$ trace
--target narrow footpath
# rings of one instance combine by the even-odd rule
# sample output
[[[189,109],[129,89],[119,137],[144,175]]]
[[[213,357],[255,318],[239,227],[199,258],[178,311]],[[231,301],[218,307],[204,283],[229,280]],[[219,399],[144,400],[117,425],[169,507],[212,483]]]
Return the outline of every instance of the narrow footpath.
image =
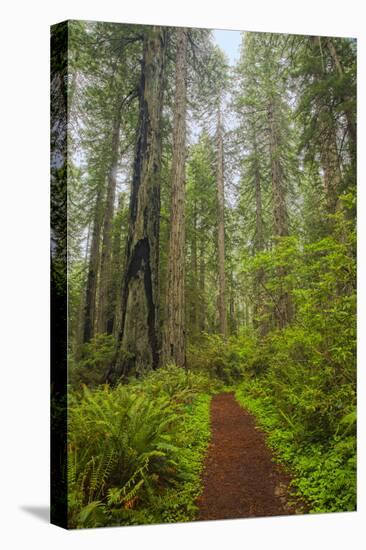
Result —
[[[254,418],[237,403],[233,394],[225,393],[214,396],[211,406],[211,418],[212,438],[205,461],[203,476],[203,491],[198,500],[199,512],[197,520],[208,520],[287,515],[305,512],[299,505],[290,504],[294,499],[289,496],[288,486],[291,479],[278,464],[273,461],[272,453],[266,445],[263,433],[255,425]]]

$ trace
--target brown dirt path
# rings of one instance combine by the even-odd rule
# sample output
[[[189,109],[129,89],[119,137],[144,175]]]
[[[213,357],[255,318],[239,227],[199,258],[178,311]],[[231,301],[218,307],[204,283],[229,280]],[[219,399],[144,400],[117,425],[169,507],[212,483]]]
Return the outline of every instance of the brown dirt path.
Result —
[[[237,403],[233,394],[225,393],[214,396],[211,406],[211,415],[212,437],[205,463],[203,477],[203,491],[198,500],[199,511],[198,520],[207,520],[285,515],[299,513],[299,508],[289,504],[288,489],[290,478],[273,460],[271,452],[266,445],[263,433],[255,427],[254,418]]]

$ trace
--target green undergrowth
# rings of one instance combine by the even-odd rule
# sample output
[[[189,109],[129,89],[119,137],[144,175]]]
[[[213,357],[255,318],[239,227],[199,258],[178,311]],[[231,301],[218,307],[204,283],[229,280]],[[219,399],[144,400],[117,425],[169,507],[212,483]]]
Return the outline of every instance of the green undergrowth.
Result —
[[[198,373],[190,373],[175,367],[168,367],[152,373],[145,378],[111,388],[105,385],[89,390],[85,385],[82,389],[70,391],[68,443],[68,485],[69,528],[75,528],[191,521],[195,518],[197,509],[195,502],[201,490],[201,473],[204,455],[210,435],[209,418],[209,407],[213,387],[208,377]]]
[[[308,503],[310,513],[349,511],[354,511],[356,507],[356,440],[353,431],[355,420],[355,415],[347,415],[341,419],[336,430],[323,441],[309,437],[309,432],[305,431],[303,423],[297,419],[295,415],[289,415],[278,407],[263,379],[246,381],[237,388],[235,395],[238,403],[255,415],[259,426],[263,429],[266,434],[268,444],[275,454],[278,461],[286,465],[293,474],[292,486],[296,495]]]

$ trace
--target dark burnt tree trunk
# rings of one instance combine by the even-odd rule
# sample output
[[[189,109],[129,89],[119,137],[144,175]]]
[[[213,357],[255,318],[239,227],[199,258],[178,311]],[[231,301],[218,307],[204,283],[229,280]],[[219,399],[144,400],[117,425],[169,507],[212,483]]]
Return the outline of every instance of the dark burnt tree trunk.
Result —
[[[170,225],[166,302],[166,314],[163,344],[163,364],[173,363],[181,367],[185,366],[185,321],[184,288],[184,246],[185,238],[184,215],[185,176],[186,135],[187,50],[187,29],[179,28],[177,34],[176,70],[175,83],[175,99],[173,129],[173,148],[171,188]]]
[[[221,116],[221,107],[219,104],[217,112],[217,118],[216,141],[217,148],[216,153],[217,156],[216,161],[216,175],[218,206],[218,265],[219,271],[218,275],[219,281],[218,307],[219,311],[219,331],[225,338],[227,335],[227,323],[226,300],[225,261],[225,229],[224,196],[224,176],[223,153],[223,136]]]
[[[122,286],[121,307],[121,325],[117,337],[116,356],[107,377],[112,382],[121,376],[126,376],[132,373],[138,375],[151,369],[157,368],[159,362],[158,333],[159,271],[158,267],[159,251],[160,187],[161,169],[162,119],[164,62],[166,45],[166,31],[155,25],[145,31],[139,95],[139,116],[130,201],[129,233],[127,238],[125,268]]]

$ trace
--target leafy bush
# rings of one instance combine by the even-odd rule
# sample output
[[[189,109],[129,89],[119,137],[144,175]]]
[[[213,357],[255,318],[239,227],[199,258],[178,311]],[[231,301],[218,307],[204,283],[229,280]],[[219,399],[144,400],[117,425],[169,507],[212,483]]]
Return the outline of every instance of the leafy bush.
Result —
[[[155,522],[192,519],[195,511],[194,501],[200,488],[199,474],[204,451],[209,435],[209,396],[200,393],[207,380],[199,376],[189,376],[189,382],[185,387],[186,374],[180,369],[171,366],[129,385],[119,385],[111,390],[107,385],[90,391],[85,385],[81,392],[71,391],[69,398],[69,434],[68,438],[69,496],[69,527],[84,527]]]
[[[179,368],[171,364],[153,371],[146,376],[141,386],[141,381],[132,377],[129,383],[129,388],[143,388],[143,391],[149,395],[153,399],[157,398],[163,394],[178,403],[189,402],[193,396],[200,392],[209,392],[213,385],[212,381],[206,372],[194,372],[190,370]]]
[[[266,289],[264,311],[273,311],[278,298],[285,290],[290,297],[293,311],[291,323],[279,330],[271,319],[265,318],[266,330],[257,349],[258,362],[264,360],[266,367],[258,370],[254,379],[244,378],[237,392],[238,400],[256,414],[259,421],[269,434],[269,442],[295,471],[297,489],[310,503],[313,511],[353,510],[355,506],[356,462],[355,454],[356,436],[356,330],[355,229],[342,208],[332,217],[333,235],[309,243],[292,236],[280,239],[273,248],[254,257],[252,268],[254,274],[261,268]],[[286,277],[276,277],[279,268],[284,269]],[[343,203],[348,197],[341,197]]]
[[[102,334],[98,334],[89,342],[84,344],[80,352],[80,357],[76,363],[71,356],[69,363],[69,382],[75,386],[80,386],[80,384],[85,384],[91,387],[94,387],[105,382],[107,372],[112,361],[115,351],[115,340],[112,335]]]
[[[226,384],[232,384],[241,380],[246,373],[250,374],[255,367],[255,362],[257,358],[256,347],[256,339],[253,333],[243,330],[238,336],[234,336],[224,339],[221,335],[215,334],[203,334],[199,342],[189,347],[188,356],[188,363],[190,368],[195,372],[206,372],[211,378],[220,380]]]
[[[356,505],[356,439],[354,434],[355,424],[355,413],[342,417],[333,435],[329,435],[321,441],[312,442],[308,432],[308,427],[303,425],[299,417],[285,412],[279,407],[275,397],[266,385],[266,380],[254,380],[243,384],[237,389],[236,396],[239,403],[253,413],[256,417],[260,426],[266,431],[269,445],[275,452],[278,459],[287,464],[294,474],[293,484],[298,495],[307,501],[310,505],[310,512],[353,511]]]

